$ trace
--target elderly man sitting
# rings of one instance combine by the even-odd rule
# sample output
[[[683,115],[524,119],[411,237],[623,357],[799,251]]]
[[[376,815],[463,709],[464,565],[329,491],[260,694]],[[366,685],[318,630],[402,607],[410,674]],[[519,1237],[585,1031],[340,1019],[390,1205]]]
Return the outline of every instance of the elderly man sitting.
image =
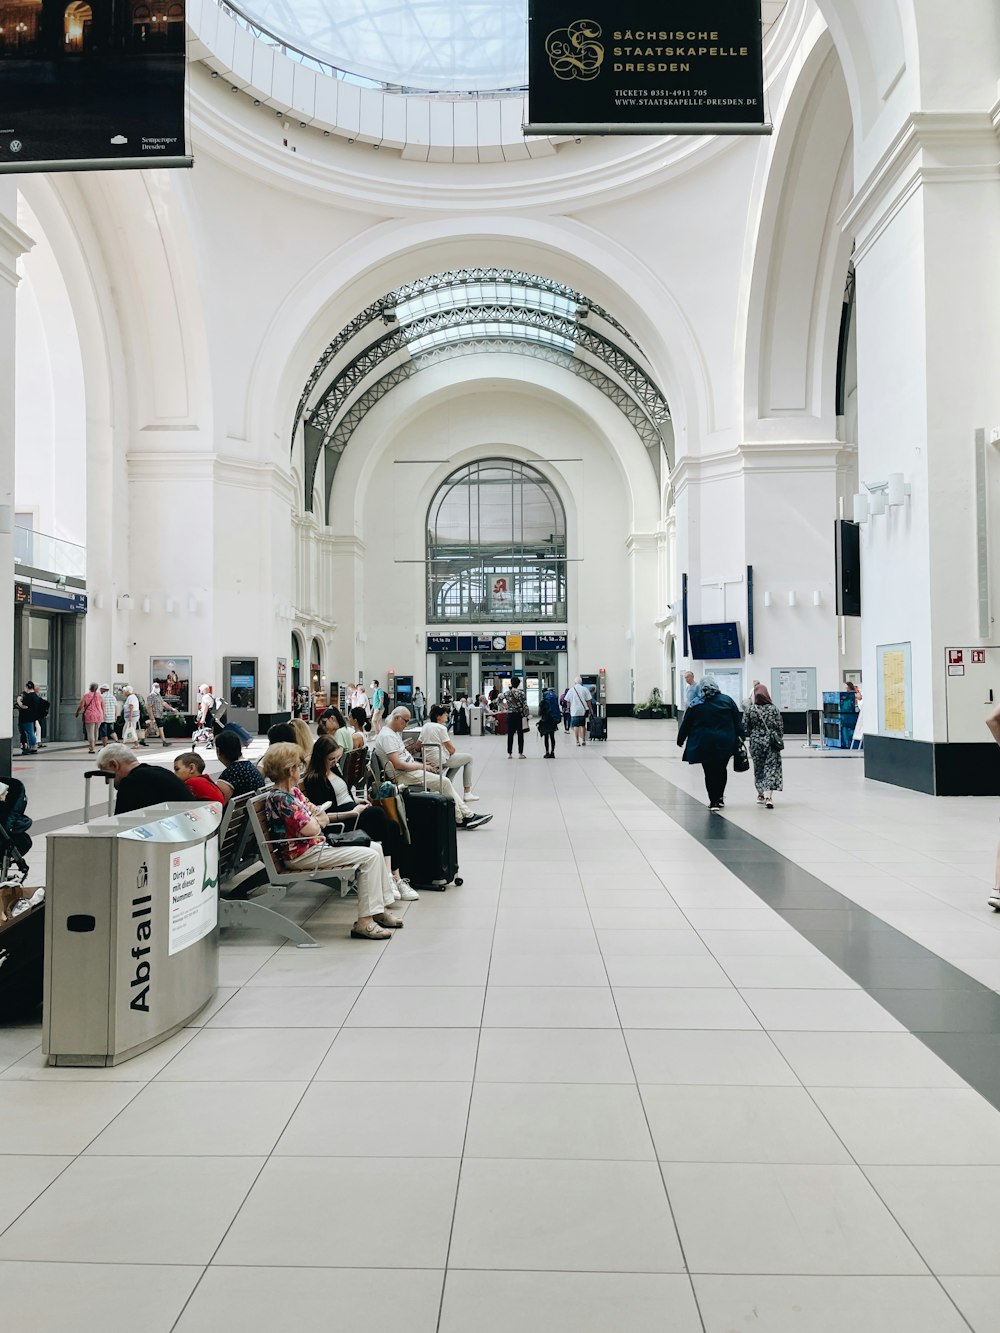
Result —
[[[115,813],[122,814],[163,802],[192,802],[196,799],[183,781],[168,769],[138,762],[136,755],[129,746],[119,743],[112,743],[100,751],[96,759],[97,769],[113,775],[117,795]]]
[[[402,738],[402,734],[410,720],[410,713],[406,707],[397,707],[384,722],[375,744],[374,749],[388,769],[392,770],[391,776],[400,786],[423,786],[423,767],[412,760],[406,750]],[[475,814],[458,793],[445,775],[428,768],[427,779],[427,789],[439,792],[454,799],[456,820],[459,828],[474,829],[482,826],[492,819],[492,815]]]

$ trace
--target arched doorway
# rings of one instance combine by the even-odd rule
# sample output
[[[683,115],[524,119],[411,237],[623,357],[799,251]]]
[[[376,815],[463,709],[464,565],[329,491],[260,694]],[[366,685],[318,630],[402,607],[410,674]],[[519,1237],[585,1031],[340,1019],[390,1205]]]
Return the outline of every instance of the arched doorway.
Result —
[[[66,7],[64,13],[64,51],[69,54],[81,54],[87,49],[93,17],[91,5],[83,0],[73,0]]]
[[[323,645],[319,638],[315,637],[311,640],[308,685],[309,683],[310,701],[314,716],[327,707],[328,702],[324,686],[323,675]]]

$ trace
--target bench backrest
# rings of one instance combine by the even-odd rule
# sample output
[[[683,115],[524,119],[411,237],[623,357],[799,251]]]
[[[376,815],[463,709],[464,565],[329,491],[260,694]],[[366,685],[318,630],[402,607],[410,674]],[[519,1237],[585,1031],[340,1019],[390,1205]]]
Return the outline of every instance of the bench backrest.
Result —
[[[219,873],[220,885],[224,884],[256,857],[247,854],[251,837],[251,828],[249,818],[249,805],[252,797],[258,793],[251,792],[235,796],[226,804],[218,833],[219,855]]]
[[[269,839],[269,830],[265,810],[266,794],[258,792],[251,795],[247,806],[251,825],[263,865],[267,871],[269,880],[273,883],[280,883],[287,872],[277,847]]]

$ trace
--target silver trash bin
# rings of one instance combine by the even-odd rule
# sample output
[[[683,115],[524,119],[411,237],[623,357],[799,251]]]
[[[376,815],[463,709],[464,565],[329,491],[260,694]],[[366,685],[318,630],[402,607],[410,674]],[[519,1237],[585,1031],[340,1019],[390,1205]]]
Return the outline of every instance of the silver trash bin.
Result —
[[[43,1029],[43,1051],[50,1065],[102,1066],[119,1064],[164,1040],[189,1022],[215,995],[218,975],[218,832],[222,808],[215,803],[179,804],[164,804],[60,830],[48,834]]]

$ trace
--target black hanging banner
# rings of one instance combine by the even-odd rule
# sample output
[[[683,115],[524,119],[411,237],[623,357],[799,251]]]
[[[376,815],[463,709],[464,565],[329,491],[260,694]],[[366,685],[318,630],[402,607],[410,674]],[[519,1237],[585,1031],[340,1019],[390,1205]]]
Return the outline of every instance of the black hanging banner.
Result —
[[[761,0],[587,0],[529,0],[529,108],[525,134],[770,134],[772,127],[766,121],[763,85]]]
[[[185,140],[185,5],[183,0],[0,0],[0,173],[71,170],[191,166]]]

